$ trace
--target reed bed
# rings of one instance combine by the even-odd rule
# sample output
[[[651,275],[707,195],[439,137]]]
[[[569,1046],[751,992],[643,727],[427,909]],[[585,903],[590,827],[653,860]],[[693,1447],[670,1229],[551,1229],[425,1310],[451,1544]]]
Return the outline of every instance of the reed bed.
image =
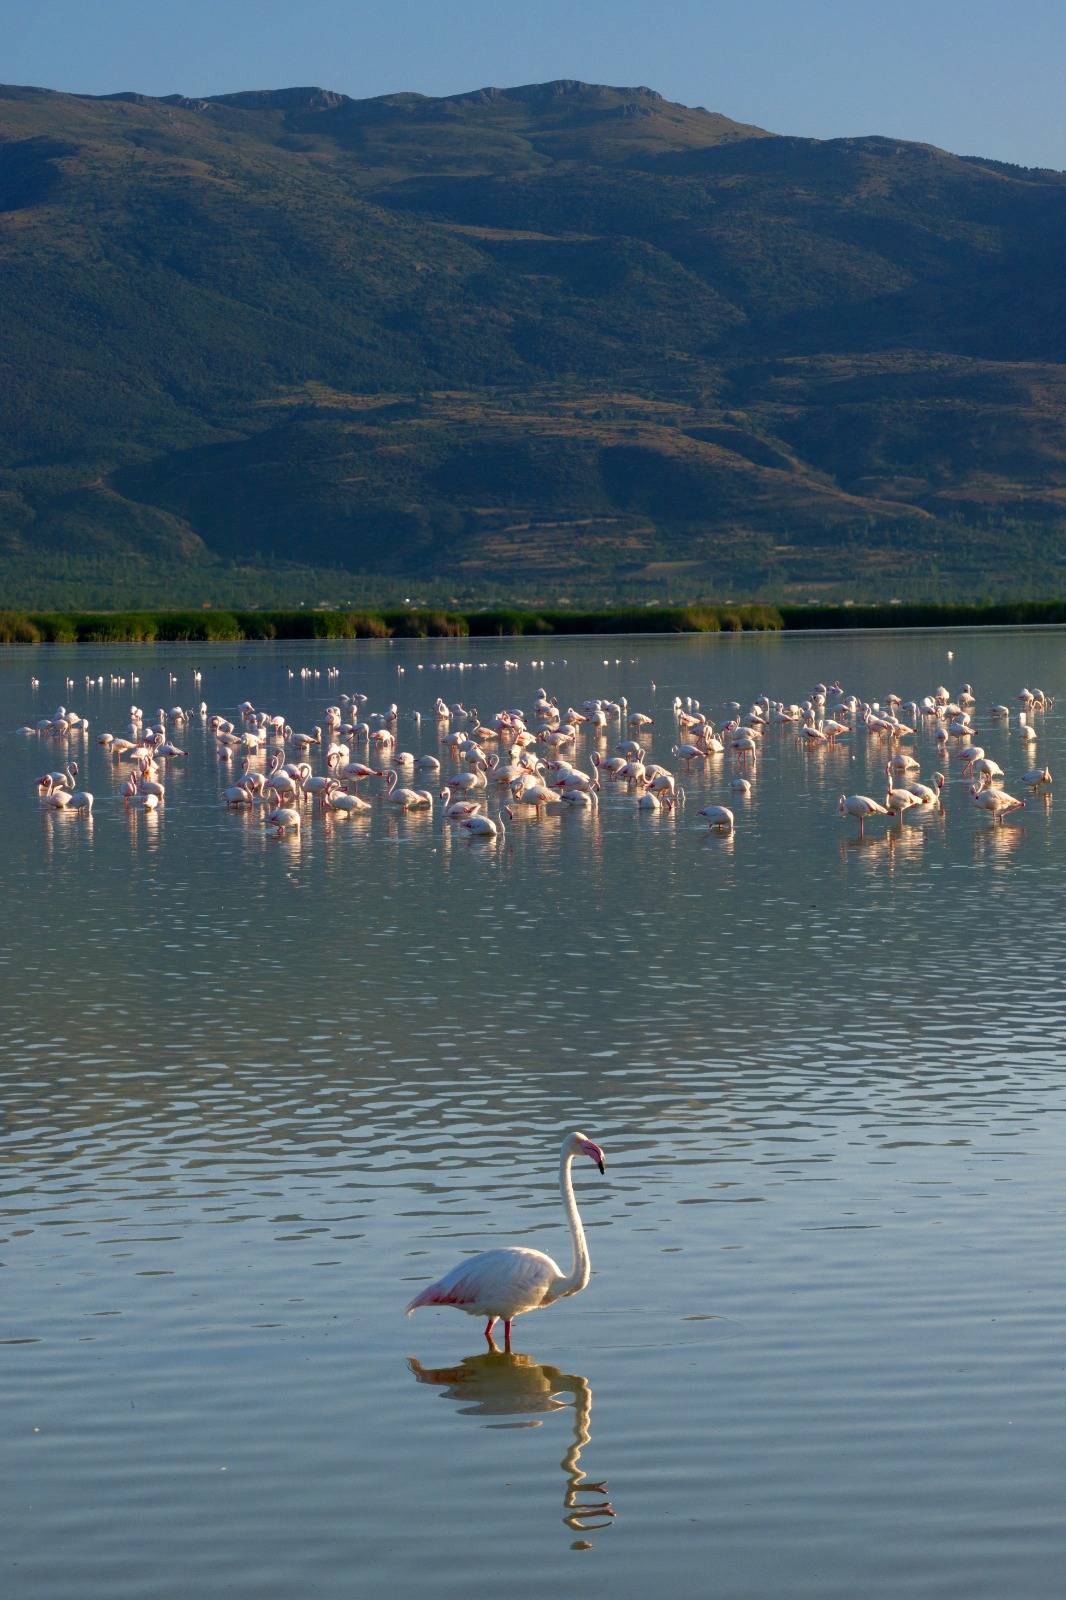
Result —
[[[0,611],[0,644],[207,642],[258,640],[517,637],[584,634],[770,632],[836,628],[876,628],[1066,624],[1066,599],[974,604],[907,604],[876,606],[847,606],[696,603],[682,606],[633,606],[600,610],[491,608],[459,611],[411,607],[375,610],[243,610],[72,612]]]

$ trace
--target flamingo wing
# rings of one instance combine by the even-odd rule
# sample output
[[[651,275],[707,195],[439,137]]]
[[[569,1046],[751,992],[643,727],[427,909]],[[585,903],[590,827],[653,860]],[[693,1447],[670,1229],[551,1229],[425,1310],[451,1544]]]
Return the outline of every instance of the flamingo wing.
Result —
[[[465,1259],[414,1297],[405,1309],[407,1315],[422,1306],[452,1306],[474,1315],[513,1316],[543,1304],[553,1282],[563,1276],[560,1268],[550,1257],[536,1250],[513,1247],[493,1249]]]

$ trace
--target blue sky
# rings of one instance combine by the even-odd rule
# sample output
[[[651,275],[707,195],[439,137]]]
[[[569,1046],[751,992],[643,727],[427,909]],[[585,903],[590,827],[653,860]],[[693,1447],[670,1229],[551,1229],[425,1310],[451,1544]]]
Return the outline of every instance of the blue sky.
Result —
[[[409,88],[432,95],[567,76],[617,84],[648,84],[675,100],[707,107],[779,132],[825,137],[878,132],[1031,165],[1066,167],[1066,99],[1060,87],[1066,51],[1066,4],[1061,0],[883,0],[577,0],[385,0],[128,0],[0,0],[1,74],[5,81],[93,93],[132,88],[148,93],[210,94],[245,88],[317,83],[361,97]]]

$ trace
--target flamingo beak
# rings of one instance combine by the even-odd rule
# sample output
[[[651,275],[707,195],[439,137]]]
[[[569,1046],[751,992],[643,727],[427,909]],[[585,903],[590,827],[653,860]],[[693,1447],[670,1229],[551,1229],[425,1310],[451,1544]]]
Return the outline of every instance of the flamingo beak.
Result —
[[[581,1149],[598,1167],[601,1175],[605,1175],[605,1156],[601,1147],[590,1140],[582,1144]]]

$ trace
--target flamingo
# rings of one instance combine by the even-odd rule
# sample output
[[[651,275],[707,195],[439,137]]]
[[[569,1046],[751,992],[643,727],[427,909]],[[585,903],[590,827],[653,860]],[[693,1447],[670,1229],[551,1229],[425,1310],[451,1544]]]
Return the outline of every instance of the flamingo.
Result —
[[[449,781],[452,789],[466,792],[487,787],[486,768],[480,766],[473,770],[459,773],[452,776]]]
[[[47,809],[61,810],[70,806],[72,802],[72,791],[55,784],[51,775],[47,775],[40,782],[39,787],[41,804]]]
[[[497,822],[482,814],[476,813],[459,819],[459,826],[465,830],[470,836],[494,839],[504,837],[506,832],[502,818]],[[503,811],[510,817],[510,809],[504,806]]]
[[[597,754],[592,754],[592,761],[599,772],[605,772],[609,778],[615,778],[619,776],[627,764],[623,756],[617,755],[610,757],[603,757]]]
[[[359,762],[348,762],[341,771],[341,778],[347,782],[357,782],[379,775],[379,769],[373,768]]]
[[[145,793],[139,792],[137,778],[131,774],[121,789],[126,809],[136,809],[148,811],[152,811],[158,808],[160,802],[157,794],[150,792]]]
[[[657,770],[649,779],[646,786],[648,791],[658,797],[671,796],[675,793],[676,784],[673,774],[663,770]],[[647,769],[650,774],[652,769]]]
[[[559,784],[555,786],[559,791],[558,797],[561,804],[567,807],[576,809],[595,808],[598,803],[595,790],[589,789],[573,788],[563,784]]]
[[[477,814],[481,809],[481,801],[463,799],[451,800],[452,790],[446,786],[440,791],[440,798],[444,807],[443,817],[447,820],[458,821]]]
[[[432,794],[425,790],[415,790],[404,787],[397,788],[398,774],[394,769],[389,769],[386,774],[386,790],[384,798],[386,802],[404,810],[432,808],[433,802]]]
[[[914,781],[901,786],[911,793],[922,807],[937,805],[943,810],[942,793],[945,783],[944,774],[938,772],[933,774],[933,786],[927,785]]]
[[[1008,795],[1005,791],[986,786],[981,788],[974,784],[971,790],[972,799],[975,806],[992,816],[993,824],[998,824],[1002,816],[1011,811],[1024,808],[1027,802]]]
[[[1045,766],[1043,768],[1035,767],[1025,772],[1023,780],[1028,787],[1035,789],[1042,787],[1050,787],[1052,783],[1052,775],[1049,767]]]
[[[707,819],[709,828],[728,833],[733,831],[735,821],[733,811],[726,807],[714,804],[701,808],[697,814]]]
[[[890,787],[885,797],[885,808],[892,815],[897,817],[901,820],[906,811],[921,804],[921,800],[909,787]]]
[[[341,815],[364,814],[372,810],[371,803],[356,795],[342,792],[335,778],[321,794],[321,803],[324,808]]]
[[[295,808],[287,807],[277,807],[264,816],[263,821],[271,826],[272,836],[280,839],[289,829],[299,835],[301,827],[301,819],[300,814]]]
[[[404,1314],[410,1315],[421,1306],[450,1305],[473,1316],[486,1317],[485,1338],[494,1349],[493,1328],[498,1319],[504,1320],[505,1350],[511,1351],[511,1327],[513,1318],[579,1292],[587,1286],[591,1273],[589,1253],[573,1190],[571,1171],[574,1156],[585,1155],[597,1165],[602,1176],[605,1171],[605,1153],[599,1145],[577,1130],[564,1137],[560,1154],[559,1185],[572,1240],[572,1268],[565,1274],[552,1258],[538,1250],[517,1246],[495,1248],[462,1260],[441,1278],[427,1286],[408,1303]]]
[[[151,769],[147,763],[142,763],[141,775],[137,781],[137,791],[142,795],[154,795],[160,803],[165,797],[165,790],[163,785],[149,775]]]
[[[38,780],[38,788],[44,790],[49,784],[53,790],[65,789],[73,792],[78,772],[77,762],[72,762],[65,769],[53,771],[45,774]]]
[[[857,817],[859,821],[859,839],[864,838],[864,821],[869,817],[888,814],[887,808],[867,796],[856,794],[848,796],[841,794],[838,803],[838,811],[840,815]]]

